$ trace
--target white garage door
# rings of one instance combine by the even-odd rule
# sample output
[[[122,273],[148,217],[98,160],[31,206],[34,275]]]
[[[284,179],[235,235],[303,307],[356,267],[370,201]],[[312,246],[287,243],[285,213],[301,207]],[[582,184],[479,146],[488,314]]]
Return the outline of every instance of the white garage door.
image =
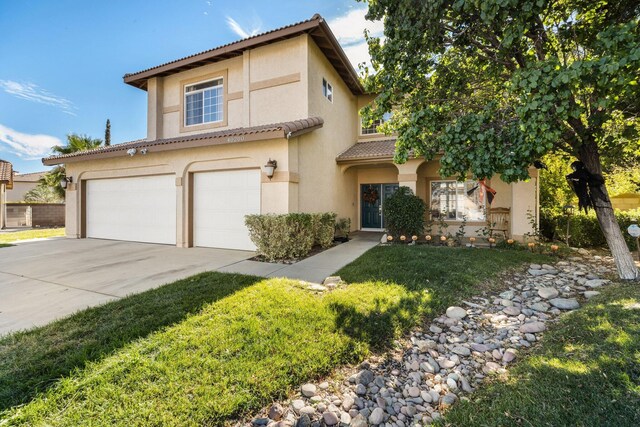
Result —
[[[86,181],[86,237],[154,243],[176,244],[176,196],[175,177],[171,175],[91,180]]]
[[[244,216],[250,214],[260,214],[260,170],[238,170],[236,171],[224,171],[195,173],[194,178],[193,229],[195,246],[247,250],[256,250],[249,237],[248,231],[244,223]]]

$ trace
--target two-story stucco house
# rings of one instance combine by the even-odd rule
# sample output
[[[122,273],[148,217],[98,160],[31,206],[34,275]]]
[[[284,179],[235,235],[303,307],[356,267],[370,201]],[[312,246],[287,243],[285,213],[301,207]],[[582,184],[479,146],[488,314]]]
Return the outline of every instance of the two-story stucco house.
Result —
[[[359,110],[376,96],[364,92],[355,71],[323,18],[317,15],[311,19],[125,76],[124,82],[148,93],[148,138],[83,152],[43,159],[44,165],[66,164],[68,180],[66,200],[67,236],[79,238],[87,237],[204,247],[254,249],[244,225],[245,214],[334,211],[341,217],[350,217],[353,229],[378,230],[385,228],[380,206],[398,185],[411,187],[437,213],[454,226],[465,216],[468,221],[468,232],[485,225],[485,201],[475,182],[464,183],[438,176],[438,162],[415,158],[402,165],[393,164],[394,140],[360,124]],[[530,230],[526,211],[537,212],[537,181],[534,169],[531,181],[509,185],[494,177],[489,183],[498,193],[492,205],[510,208],[510,234],[517,237]],[[265,164],[277,162],[272,176]]]

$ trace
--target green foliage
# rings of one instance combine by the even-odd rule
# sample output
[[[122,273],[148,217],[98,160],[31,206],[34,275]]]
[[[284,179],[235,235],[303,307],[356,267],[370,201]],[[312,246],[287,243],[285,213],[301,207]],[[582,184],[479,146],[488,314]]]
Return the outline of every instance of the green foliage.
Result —
[[[281,214],[247,215],[244,220],[249,230],[251,240],[256,245],[258,253],[270,262],[299,259],[307,256],[315,244],[319,245],[324,248],[330,247],[333,242],[336,213],[318,213],[314,214],[300,213],[292,213],[288,214]]]
[[[37,203],[60,203],[64,202],[64,197],[60,197],[60,194],[52,187],[41,182],[36,186],[36,187],[26,193],[25,192],[24,201],[28,202]]]
[[[438,426],[492,427],[524,425],[531,426],[621,426],[630,427],[640,425],[640,386],[638,380],[638,356],[640,352],[640,289],[637,284],[616,284],[598,290],[602,292],[582,308],[562,316],[557,323],[553,322],[539,345],[535,346],[509,371],[509,375],[496,379],[470,396],[470,401],[462,401],[451,408]]]
[[[245,216],[245,223],[249,231],[251,240],[256,246],[258,254],[263,256],[266,260],[271,262],[296,259],[304,257],[310,252],[315,241],[315,237],[312,222],[312,216],[308,214],[293,213],[278,215],[274,214],[250,215]]]
[[[335,234],[340,237],[343,237],[348,238],[351,228],[351,219],[349,218],[342,218],[338,219],[335,225]]]
[[[491,1],[469,0],[369,0],[368,19],[385,21],[384,42],[378,37],[367,37],[374,74],[365,77],[366,90],[379,94],[372,106],[363,111],[364,118],[379,117],[386,111],[395,111],[390,120],[381,127],[383,132],[397,132],[395,161],[404,162],[411,156],[423,156],[430,160],[439,156],[441,176],[480,179],[500,174],[503,181],[512,182],[529,178],[529,166],[547,153],[562,151],[582,161],[589,173],[599,175],[621,155],[639,156],[638,134],[640,118],[640,4],[635,0],[562,0],[509,0]],[[638,271],[628,252],[618,249],[623,236],[609,225],[611,204],[604,184],[593,180],[590,185],[595,207],[611,243],[611,249],[621,278],[636,279]],[[630,150],[624,147],[628,141],[635,142]]]
[[[569,242],[571,246],[578,247],[598,247],[606,245],[606,240],[599,226],[595,213],[592,211],[588,214],[578,213],[570,217]],[[566,237],[567,223],[567,216],[563,214],[550,214],[542,211],[540,221],[540,226],[543,236],[550,240],[557,239],[565,241]],[[626,230],[633,221],[638,222],[640,219],[640,210],[633,211],[616,211],[615,215],[626,242],[630,250],[635,250],[636,246],[635,239],[630,236]]]
[[[105,129],[105,134],[104,145],[106,146],[110,146],[111,144],[111,126],[110,121],[111,120],[107,119]]]
[[[61,237],[65,235],[65,228],[35,228],[21,231],[14,232],[8,233],[0,233],[0,244],[10,243],[22,240],[39,239],[44,238],[57,237]]]
[[[442,151],[440,175],[465,177],[470,170],[474,178],[486,178],[498,173],[507,181],[527,179],[529,164],[549,152],[561,150],[580,158],[583,145],[596,142],[603,158],[614,157],[624,150],[622,141],[637,141],[640,92],[637,71],[640,67],[639,7],[637,2],[522,0],[491,2],[460,0],[456,2],[399,0],[369,0],[368,19],[384,19],[385,39],[368,37],[374,74],[365,78],[368,90],[380,93],[373,109],[365,109],[364,116],[380,116],[383,112],[394,110],[393,118],[382,126],[385,131],[398,131],[396,161],[405,161],[411,154],[432,158]]]
[[[412,190],[408,187],[400,186],[398,190],[385,200],[383,207],[383,214],[385,219],[387,231],[393,236],[398,236],[405,235],[409,240],[412,235],[422,235],[424,228],[424,218],[426,207],[424,201],[420,198],[413,194]]]
[[[51,148],[54,155],[63,155],[98,148],[103,144],[103,141],[99,139],[94,139],[86,135],[80,135],[73,133],[67,135],[67,144],[64,146],[60,146],[56,145]],[[66,176],[66,171],[64,165],[57,165],[41,178],[39,182],[52,188],[58,196],[64,199],[66,194],[65,189],[61,187],[61,182]]]
[[[578,206],[577,198],[569,186],[565,178],[571,171],[570,164],[574,159],[565,154],[559,153],[546,154],[542,160],[547,165],[547,169],[540,170],[540,208],[546,215],[555,216],[563,213],[563,207],[567,205]],[[608,192],[611,197],[621,194],[640,192],[640,164],[628,163],[624,160],[620,160],[620,165],[610,165],[604,172]]]
[[[331,212],[326,213],[316,213],[312,214],[312,219],[314,238],[314,245],[318,245],[325,249],[332,246],[335,233],[336,214]]]

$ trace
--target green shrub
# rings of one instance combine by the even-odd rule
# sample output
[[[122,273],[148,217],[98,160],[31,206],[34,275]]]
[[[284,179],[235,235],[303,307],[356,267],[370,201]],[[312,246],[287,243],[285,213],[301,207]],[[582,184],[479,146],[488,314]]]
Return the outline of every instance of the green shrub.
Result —
[[[333,241],[335,217],[335,213],[319,213],[315,214],[301,213],[292,213],[288,214],[282,214],[246,215],[245,220],[252,241],[256,246],[258,254],[263,256],[269,262],[303,258],[309,254],[314,244],[318,244],[324,248],[330,247]]]
[[[590,211],[588,214],[580,213],[574,214],[570,219],[569,242],[571,246],[578,247],[591,247],[606,246],[606,241],[601,229],[594,211]],[[553,214],[543,210],[541,211],[540,228],[542,235],[548,239],[565,241],[566,237],[567,223],[567,216],[562,214]],[[630,250],[635,250],[636,246],[635,239],[630,236],[627,231],[628,226],[634,221],[640,220],[640,210],[637,209],[633,211],[615,211],[615,215],[623,235]]]
[[[330,212],[325,213],[316,213],[312,214],[312,219],[314,234],[314,245],[319,245],[325,249],[332,246],[335,232],[335,225],[337,214]]]
[[[383,208],[383,213],[385,217],[387,231],[393,236],[406,235],[408,240],[413,235],[422,235],[424,227],[425,204],[423,200],[413,194],[412,190],[408,187],[402,186],[395,193],[386,199]]]
[[[351,219],[349,218],[341,218],[339,219],[338,219],[335,225],[335,234],[340,237],[348,238],[351,228]]]

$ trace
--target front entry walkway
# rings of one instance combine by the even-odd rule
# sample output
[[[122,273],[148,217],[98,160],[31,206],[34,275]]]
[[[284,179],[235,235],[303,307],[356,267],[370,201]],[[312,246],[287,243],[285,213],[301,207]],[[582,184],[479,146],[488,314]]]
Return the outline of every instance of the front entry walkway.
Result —
[[[352,238],[349,242],[338,245],[332,248],[293,264],[268,263],[246,260],[222,268],[217,271],[254,275],[266,277],[284,277],[303,280],[314,283],[322,283],[323,280],[354,260],[379,243],[382,233],[366,232],[352,233]]]
[[[256,253],[244,251],[203,248],[184,249],[166,245],[91,239],[60,239],[25,243],[19,243],[15,246],[0,249],[0,335],[45,324],[83,309],[119,299],[128,295],[145,291],[205,271],[220,271],[268,277],[287,277],[313,282],[319,282],[356,258],[379,242],[380,233],[355,233],[353,240],[291,265],[249,261]]]

